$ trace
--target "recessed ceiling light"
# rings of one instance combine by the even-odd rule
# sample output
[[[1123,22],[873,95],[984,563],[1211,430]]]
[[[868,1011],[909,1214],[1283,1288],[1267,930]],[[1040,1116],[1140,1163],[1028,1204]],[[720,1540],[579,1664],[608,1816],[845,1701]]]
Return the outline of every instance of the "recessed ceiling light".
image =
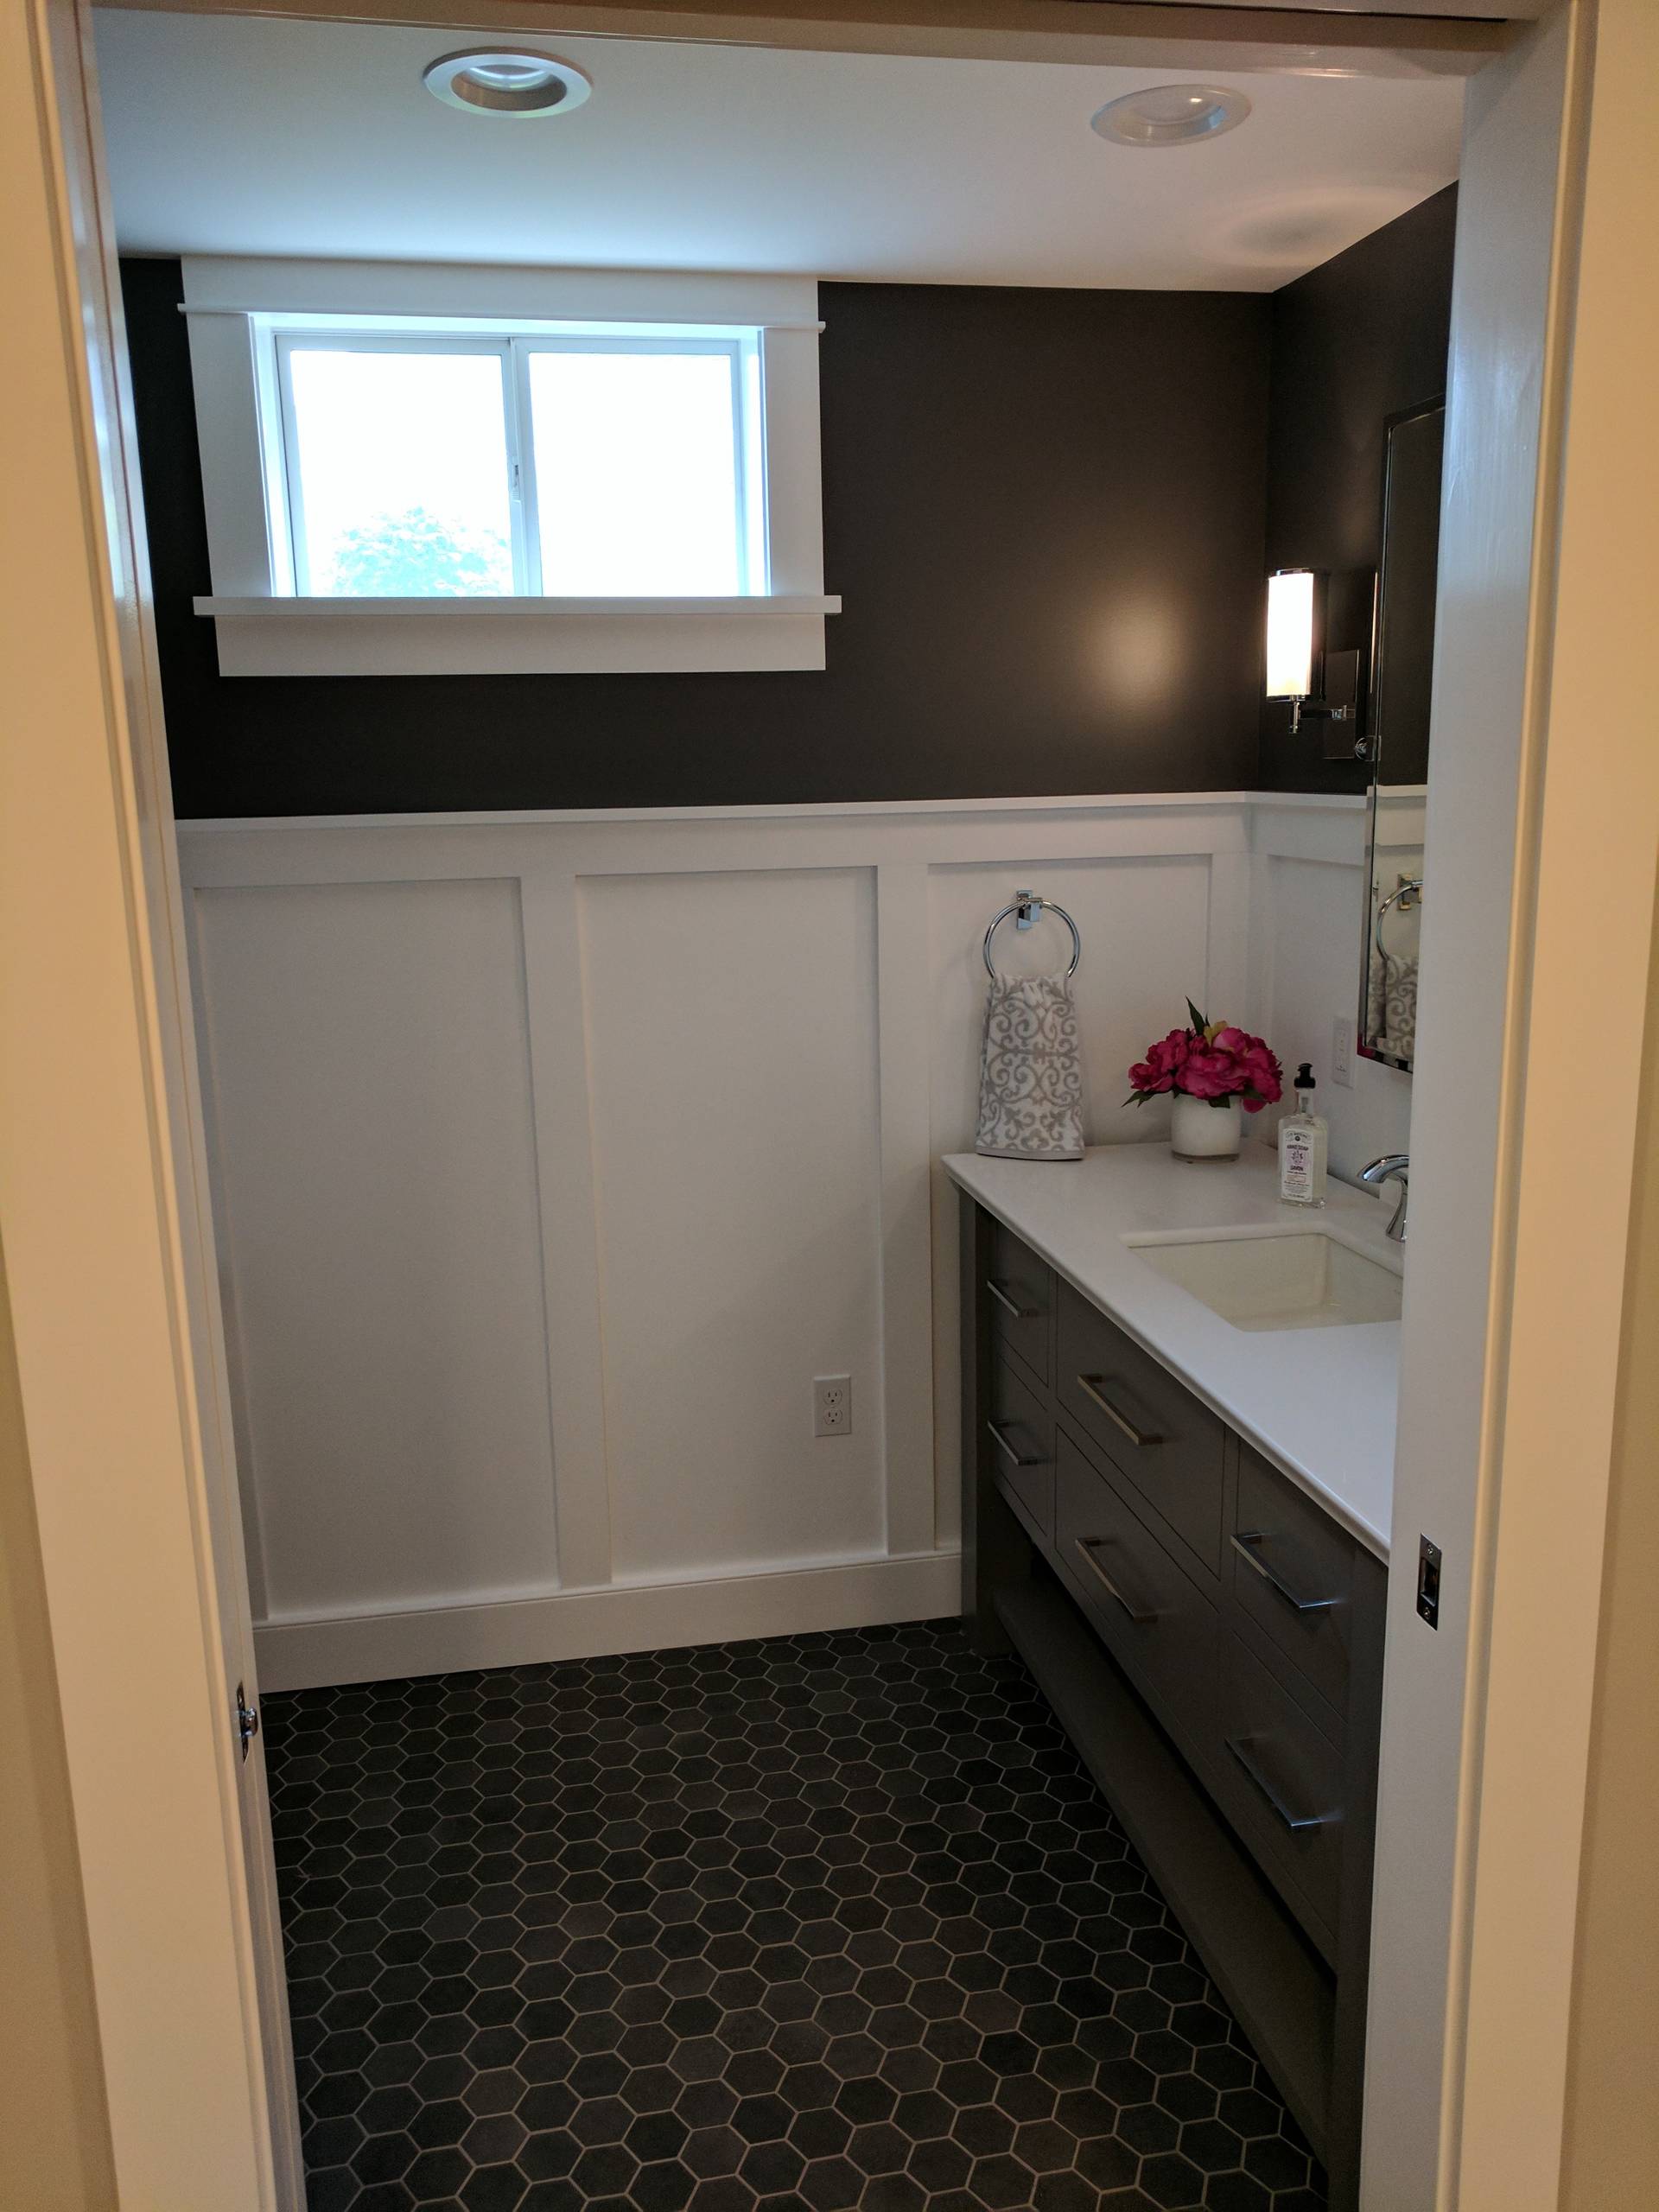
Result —
[[[1090,127],[1103,138],[1128,146],[1152,147],[1185,144],[1221,135],[1243,121],[1251,111],[1251,101],[1239,91],[1211,86],[1167,85],[1143,89],[1113,100],[1094,115]]]
[[[536,118],[569,111],[585,102],[592,89],[590,79],[573,65],[546,54],[517,49],[478,48],[448,54],[431,63],[423,73],[423,81],[435,98],[452,106],[499,118]]]

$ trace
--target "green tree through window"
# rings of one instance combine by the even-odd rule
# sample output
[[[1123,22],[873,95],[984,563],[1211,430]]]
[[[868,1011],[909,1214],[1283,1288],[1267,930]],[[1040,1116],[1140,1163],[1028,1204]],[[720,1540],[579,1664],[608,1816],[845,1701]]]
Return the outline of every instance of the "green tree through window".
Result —
[[[343,595],[394,597],[510,595],[514,588],[511,549],[499,532],[454,525],[419,505],[397,514],[384,514],[339,534],[332,549],[332,583],[321,582],[321,588]]]

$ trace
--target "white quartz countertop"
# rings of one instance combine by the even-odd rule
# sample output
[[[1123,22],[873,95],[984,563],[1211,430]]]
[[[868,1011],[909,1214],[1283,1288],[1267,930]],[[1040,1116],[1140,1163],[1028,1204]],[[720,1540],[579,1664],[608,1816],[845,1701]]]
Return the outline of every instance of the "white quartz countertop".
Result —
[[[1391,1205],[1332,1181],[1325,1210],[1304,1212],[1278,1203],[1276,1154],[1251,1142],[1238,1162],[1182,1163],[1159,1143],[1092,1148],[1080,1163],[1017,1161],[956,1154],[943,1161],[950,1178],[1122,1326],[1381,1559],[1389,1556],[1400,1328],[1397,1321],[1277,1331],[1239,1330],[1154,1270],[1126,1239],[1167,1231],[1321,1230],[1397,1269],[1402,1255],[1382,1235]]]

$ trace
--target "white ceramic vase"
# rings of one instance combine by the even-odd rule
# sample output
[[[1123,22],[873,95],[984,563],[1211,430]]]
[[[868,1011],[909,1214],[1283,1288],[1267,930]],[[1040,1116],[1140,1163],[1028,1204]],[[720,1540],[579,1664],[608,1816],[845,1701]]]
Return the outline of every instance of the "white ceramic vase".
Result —
[[[1174,1156],[1190,1160],[1236,1159],[1242,1145],[1243,1112],[1240,1100],[1236,1096],[1217,1103],[1182,1093],[1173,1095],[1170,1142]]]

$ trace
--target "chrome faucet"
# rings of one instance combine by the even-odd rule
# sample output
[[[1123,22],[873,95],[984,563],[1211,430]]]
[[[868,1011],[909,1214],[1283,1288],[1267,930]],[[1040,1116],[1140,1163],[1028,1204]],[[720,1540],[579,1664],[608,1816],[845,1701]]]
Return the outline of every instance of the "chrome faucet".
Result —
[[[1392,1241],[1405,1242],[1407,1234],[1407,1216],[1408,1196],[1408,1154],[1402,1153],[1381,1156],[1359,1171],[1359,1181],[1376,1189],[1389,1180],[1396,1180],[1400,1186],[1398,1200],[1384,1234]]]

